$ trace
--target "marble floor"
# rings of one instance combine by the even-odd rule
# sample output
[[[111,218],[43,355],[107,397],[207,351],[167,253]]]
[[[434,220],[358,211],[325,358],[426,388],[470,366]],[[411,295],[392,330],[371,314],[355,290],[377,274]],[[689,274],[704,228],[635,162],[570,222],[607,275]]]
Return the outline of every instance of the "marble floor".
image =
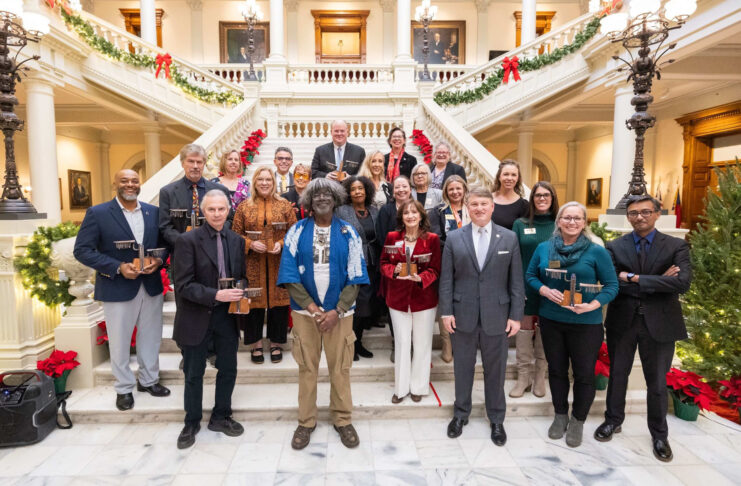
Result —
[[[567,485],[706,485],[718,486],[738,484],[741,479],[741,428],[712,415],[691,423],[669,416],[670,440],[676,459],[667,465],[653,458],[644,415],[628,415],[621,432],[609,443],[598,443],[590,436],[601,420],[597,415],[590,416],[585,427],[584,445],[572,450],[562,441],[547,440],[548,417],[510,418],[504,423],[509,439],[505,447],[495,447],[489,438],[490,429],[485,418],[473,418],[459,439],[446,438],[446,418],[355,421],[361,441],[359,448],[349,450],[342,446],[335,431],[324,422],[312,435],[312,443],[303,451],[293,451],[289,445],[295,422],[245,422],[245,435],[234,439],[202,429],[193,448],[180,452],[175,446],[181,423],[77,424],[70,430],[56,430],[38,445],[0,449],[0,485],[63,485],[295,485],[490,485],[506,484]]]

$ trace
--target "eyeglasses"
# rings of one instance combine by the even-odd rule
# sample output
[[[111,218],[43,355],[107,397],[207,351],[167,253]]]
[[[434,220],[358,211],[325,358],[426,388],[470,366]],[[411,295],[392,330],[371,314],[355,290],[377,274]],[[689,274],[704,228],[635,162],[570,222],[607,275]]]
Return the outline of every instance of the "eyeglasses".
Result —
[[[294,174],[294,180],[302,181],[305,180],[307,181],[310,180],[310,176],[307,174]]]
[[[537,193],[533,195],[534,199],[548,199],[552,197],[550,193]]]
[[[293,160],[292,157],[276,157],[275,159],[278,161],[291,161]]]
[[[638,217],[639,215],[645,218],[647,218],[651,216],[655,211],[646,209],[639,211],[631,211],[627,212],[628,219],[629,218],[634,219]]]
[[[584,221],[584,218],[580,217],[565,216],[567,217],[561,217],[560,219],[565,222],[570,223],[572,222],[577,223]]]

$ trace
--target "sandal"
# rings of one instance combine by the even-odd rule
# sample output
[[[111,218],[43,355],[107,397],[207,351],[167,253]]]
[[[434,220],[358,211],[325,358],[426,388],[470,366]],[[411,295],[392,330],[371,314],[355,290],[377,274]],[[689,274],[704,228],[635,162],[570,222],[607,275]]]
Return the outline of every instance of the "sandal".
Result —
[[[270,353],[271,362],[274,363],[278,363],[282,361],[282,348],[279,346],[272,346],[270,349],[271,355]]]
[[[256,364],[260,364],[264,363],[264,358],[262,346],[258,348],[253,348],[251,351],[251,361]]]

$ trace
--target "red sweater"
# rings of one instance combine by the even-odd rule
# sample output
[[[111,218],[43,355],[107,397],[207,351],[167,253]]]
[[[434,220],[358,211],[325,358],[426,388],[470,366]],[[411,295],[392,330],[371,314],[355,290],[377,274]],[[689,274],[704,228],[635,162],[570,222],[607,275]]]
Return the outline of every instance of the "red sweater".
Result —
[[[434,233],[428,232],[423,236],[417,239],[412,255],[412,262],[417,263],[418,273],[422,282],[394,279],[394,269],[398,263],[407,261],[404,255],[405,247],[401,244],[399,252],[390,253],[384,250],[381,256],[381,273],[385,290],[386,302],[389,308],[405,312],[410,311],[415,312],[434,308],[438,303],[438,283],[441,264],[441,253],[439,236]],[[392,246],[404,241],[404,232],[393,231],[386,236],[385,246]]]

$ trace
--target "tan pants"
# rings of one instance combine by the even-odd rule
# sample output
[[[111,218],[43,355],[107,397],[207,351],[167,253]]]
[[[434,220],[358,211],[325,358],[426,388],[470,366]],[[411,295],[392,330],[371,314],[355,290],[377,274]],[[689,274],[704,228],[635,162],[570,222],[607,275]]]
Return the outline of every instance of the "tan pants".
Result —
[[[299,408],[298,417],[299,425],[310,428],[315,426],[317,419],[317,385],[318,371],[323,345],[328,366],[331,386],[330,397],[330,410],[332,423],[338,427],[351,424],[352,402],[350,380],[350,370],[353,360],[355,335],[352,329],[352,315],[342,318],[336,327],[327,333],[321,333],[311,317],[292,311],[293,333],[292,353],[299,367]]]

